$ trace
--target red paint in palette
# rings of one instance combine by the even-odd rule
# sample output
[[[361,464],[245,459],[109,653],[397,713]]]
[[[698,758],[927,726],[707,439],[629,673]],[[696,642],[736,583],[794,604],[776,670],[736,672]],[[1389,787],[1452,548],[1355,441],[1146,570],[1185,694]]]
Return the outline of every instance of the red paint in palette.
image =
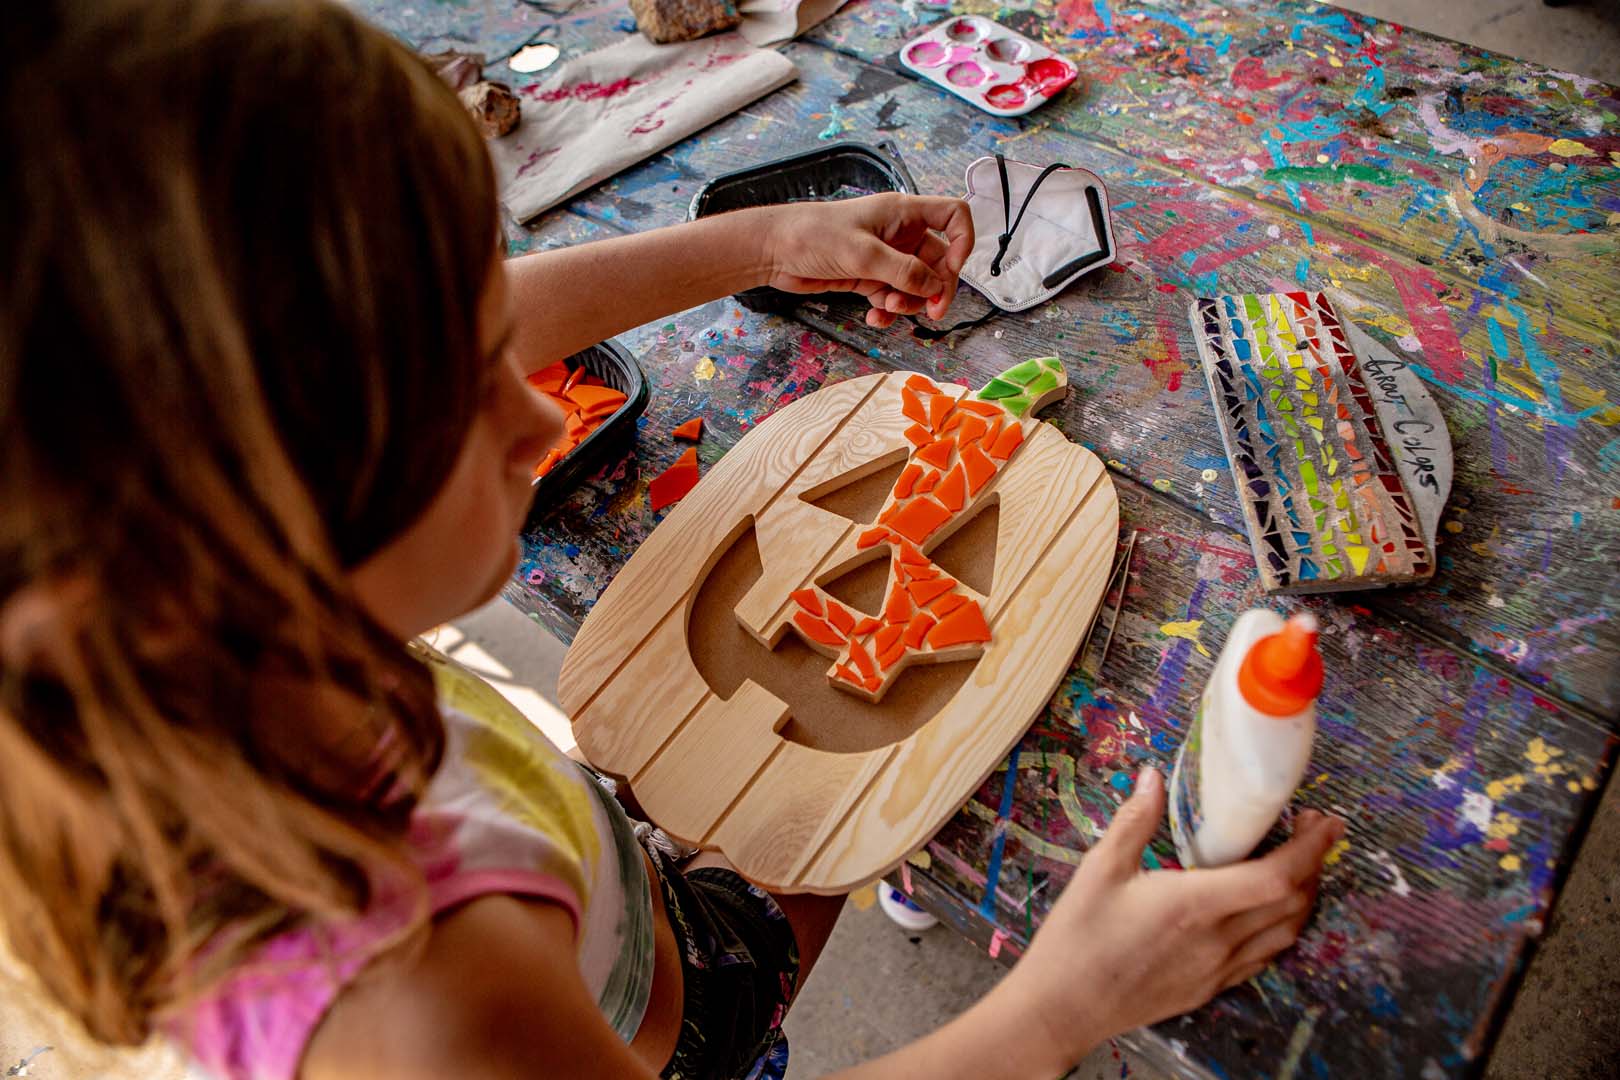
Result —
[[[1053,96],[1074,80],[1078,70],[1066,61],[1056,57],[1046,57],[1029,63],[1026,67],[1026,78],[1038,92],[1047,97]]]

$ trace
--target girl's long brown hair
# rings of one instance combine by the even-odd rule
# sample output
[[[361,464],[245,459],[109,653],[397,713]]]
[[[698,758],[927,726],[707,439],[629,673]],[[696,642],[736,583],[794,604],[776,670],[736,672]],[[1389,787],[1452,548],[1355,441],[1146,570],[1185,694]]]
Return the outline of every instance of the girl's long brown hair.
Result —
[[[417,518],[446,479],[486,384],[475,315],[496,256],[497,217],[488,155],[452,93],[403,48],[334,5],[314,0],[57,1],[9,13],[0,62],[0,712],[0,929],[58,999],[104,1042],[139,1043],[159,1017],[281,927],[361,911],[380,882],[414,881],[401,839],[411,807],[437,762],[444,738],[428,674],[355,604],[345,574]]]

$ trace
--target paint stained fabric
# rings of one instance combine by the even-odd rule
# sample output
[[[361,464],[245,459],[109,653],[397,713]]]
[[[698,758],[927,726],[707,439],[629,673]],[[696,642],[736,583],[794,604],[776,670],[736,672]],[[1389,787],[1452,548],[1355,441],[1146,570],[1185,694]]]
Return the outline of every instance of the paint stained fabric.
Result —
[[[795,66],[776,51],[755,48],[734,33],[679,44],[655,45],[639,35],[557,65],[548,81],[521,88],[523,122],[514,136],[490,145],[503,202],[519,221],[528,221],[545,210],[728,115],[796,78]]]

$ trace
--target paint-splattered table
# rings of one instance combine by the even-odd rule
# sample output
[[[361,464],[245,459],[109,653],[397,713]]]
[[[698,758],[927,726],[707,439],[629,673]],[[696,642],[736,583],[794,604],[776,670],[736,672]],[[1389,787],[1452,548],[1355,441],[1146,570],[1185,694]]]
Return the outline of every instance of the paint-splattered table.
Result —
[[[952,925],[1008,958],[1017,955],[1145,762],[1168,766],[1227,627],[1238,610],[1264,603],[1185,315],[1192,294],[1336,286],[1348,316],[1409,361],[1429,384],[1450,420],[1458,466],[1436,580],[1424,589],[1272,604],[1313,609],[1324,624],[1328,671],[1317,753],[1300,799],[1345,815],[1351,832],[1330,858],[1320,910],[1299,946],[1251,985],[1129,1041],[1168,1066],[1194,1076],[1453,1076],[1477,1072],[1603,782],[1620,705],[1620,346],[1620,100],[1613,88],[1324,7],[1281,0],[1250,4],[1081,0],[957,4],[1042,39],[1081,65],[1079,85],[1023,120],[998,120],[909,77],[893,59],[898,43],[948,10],[925,0],[859,0],[785,50],[800,81],[508,236],[518,252],[679,221],[695,188],[711,175],[842,137],[892,141],[925,191],[960,193],[964,166],[986,152],[1087,166],[1110,185],[1122,258],[1045,305],[938,344],[866,329],[853,305],[807,303],[791,318],[763,317],[721,301],[626,335],[655,387],[635,450],[537,522],[507,597],[564,639],[655,522],[646,484],[680,453],[669,429],[696,413],[707,419],[706,465],[779,405],[837,379],[899,366],[974,384],[1019,358],[1059,352],[1076,389],[1051,420],[1107,459],[1120,495],[1123,529],[1139,532],[1111,652],[1095,679],[1074,671],[1015,753],[908,868],[909,887]],[[472,44],[496,59],[533,40],[576,54],[630,32],[623,6],[600,0],[550,12],[511,0],[413,6],[370,0],[372,13],[416,45]],[[1151,857],[1172,858],[1163,835]]]

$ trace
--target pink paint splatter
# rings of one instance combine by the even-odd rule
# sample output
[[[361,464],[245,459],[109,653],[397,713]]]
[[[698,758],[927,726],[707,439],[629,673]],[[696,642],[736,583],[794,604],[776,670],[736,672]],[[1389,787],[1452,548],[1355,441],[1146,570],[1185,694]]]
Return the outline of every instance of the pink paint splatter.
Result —
[[[1267,76],[1262,62],[1259,57],[1249,56],[1240,60],[1233,70],[1231,80],[1234,86],[1253,91],[1263,91],[1289,81],[1285,76],[1273,77]]]
[[[1107,28],[1096,12],[1093,0],[1064,0],[1058,7],[1056,13],[1058,23],[1065,31],[1100,31]]]
[[[542,162],[558,152],[561,147],[552,147],[538,150],[531,153],[523,165],[518,168],[516,176],[521,177]]]
[[[1142,361],[1158,383],[1168,392],[1176,392],[1182,387],[1182,374],[1188,370],[1180,349],[1177,327],[1166,313],[1161,312],[1156,322],[1163,351],[1162,356],[1154,356],[1151,351]]]
[[[610,83],[604,84],[586,82],[542,91],[539,87],[527,87],[524,91],[544,102],[556,102],[568,99],[587,101],[605,100],[619,96],[642,84],[640,80],[625,77]]]
[[[1454,384],[1463,379],[1467,358],[1442,298],[1448,288],[1427,268],[1413,268],[1373,248],[1344,244],[1346,248],[1354,247],[1363,258],[1382,267],[1389,275],[1429,367],[1445,382]]]
[[[1173,226],[1158,237],[1143,246],[1142,251],[1153,258],[1171,262],[1183,253],[1213,242],[1228,234],[1231,227],[1225,222],[1193,222],[1189,221]]]
[[[641,116],[630,130],[630,134],[648,134],[657,130],[665,125],[665,118],[657,115],[672,104],[678,99],[678,94],[661,102]]]

